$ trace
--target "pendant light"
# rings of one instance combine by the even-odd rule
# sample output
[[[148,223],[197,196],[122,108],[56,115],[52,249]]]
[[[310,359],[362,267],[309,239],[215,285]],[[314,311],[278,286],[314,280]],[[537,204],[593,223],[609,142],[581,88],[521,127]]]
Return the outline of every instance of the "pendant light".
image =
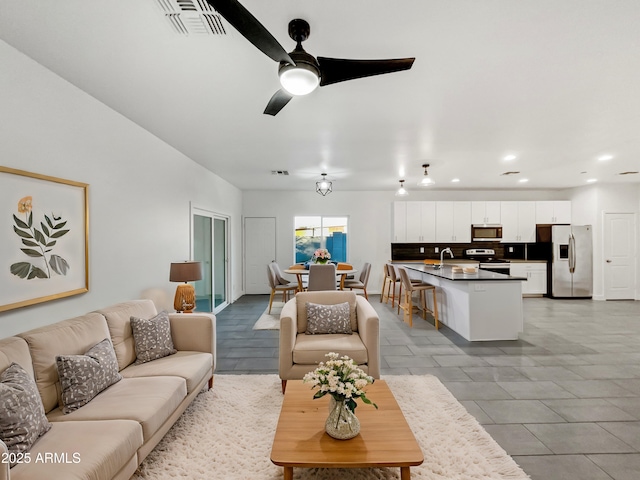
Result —
[[[404,184],[405,180],[400,180],[400,187],[395,194],[397,196],[408,196],[409,194],[409,192],[405,189]]]
[[[316,182],[316,192],[321,195],[324,196],[332,192],[332,182],[327,180],[326,177],[327,173],[323,173],[321,174],[322,178],[320,181]]]
[[[424,174],[423,179],[417,184],[420,186],[426,187],[434,185],[435,183],[428,175],[427,168],[431,165],[427,164],[423,164],[422,166],[424,169]]]

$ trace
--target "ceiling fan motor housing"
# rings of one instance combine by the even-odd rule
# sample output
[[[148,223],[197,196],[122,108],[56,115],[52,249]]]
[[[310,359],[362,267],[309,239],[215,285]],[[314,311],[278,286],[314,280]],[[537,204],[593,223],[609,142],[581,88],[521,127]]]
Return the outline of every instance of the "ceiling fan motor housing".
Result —
[[[303,42],[309,38],[310,34],[310,26],[308,22],[302,19],[294,19],[289,22],[288,29],[288,33],[290,37],[297,43]]]

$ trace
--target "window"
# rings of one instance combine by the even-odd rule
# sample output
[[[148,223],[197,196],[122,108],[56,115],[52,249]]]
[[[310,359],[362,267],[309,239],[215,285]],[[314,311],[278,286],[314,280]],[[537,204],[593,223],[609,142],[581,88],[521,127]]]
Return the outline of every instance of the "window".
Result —
[[[336,217],[302,216],[294,218],[295,238],[295,263],[307,262],[313,255],[314,251],[319,248],[325,248],[330,252],[332,261],[347,262],[347,243],[348,221],[348,217]]]

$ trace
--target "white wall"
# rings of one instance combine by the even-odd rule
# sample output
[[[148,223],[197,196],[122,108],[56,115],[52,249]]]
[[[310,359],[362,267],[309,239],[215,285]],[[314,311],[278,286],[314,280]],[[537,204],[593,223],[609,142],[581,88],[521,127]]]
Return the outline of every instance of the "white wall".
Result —
[[[241,225],[242,195],[240,190],[197,164],[157,138],[6,44],[0,40],[0,140],[1,164],[8,167],[89,183],[90,291],[84,294],[0,313],[0,338],[77,315],[118,302],[138,298],[145,288],[162,288],[172,298],[176,285],[168,281],[170,262],[189,259],[190,252],[190,203],[230,217],[231,298],[236,299],[242,294]],[[3,270],[8,270],[8,265],[0,265]]]

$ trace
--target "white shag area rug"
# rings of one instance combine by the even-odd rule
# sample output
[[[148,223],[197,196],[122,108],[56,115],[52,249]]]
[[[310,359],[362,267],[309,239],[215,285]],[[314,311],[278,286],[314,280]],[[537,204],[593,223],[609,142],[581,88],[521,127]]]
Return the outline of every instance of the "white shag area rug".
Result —
[[[252,330],[279,330],[280,326],[280,314],[284,305],[284,302],[278,302],[274,301],[272,305],[271,311],[270,315],[268,312],[269,310],[268,306],[263,313],[254,325]]]
[[[138,469],[132,480],[163,480],[178,479],[201,480],[274,480],[283,478],[283,469],[270,462],[270,452],[282,402],[281,383],[277,375],[215,375],[213,388],[200,394]],[[482,479],[523,480],[530,479],[440,382],[436,377],[430,375],[420,376],[384,376],[422,449],[425,461],[421,466],[411,467],[411,479],[447,480]],[[294,468],[294,480],[388,480],[400,478],[400,468],[342,469]],[[373,408],[363,404],[358,408]]]

